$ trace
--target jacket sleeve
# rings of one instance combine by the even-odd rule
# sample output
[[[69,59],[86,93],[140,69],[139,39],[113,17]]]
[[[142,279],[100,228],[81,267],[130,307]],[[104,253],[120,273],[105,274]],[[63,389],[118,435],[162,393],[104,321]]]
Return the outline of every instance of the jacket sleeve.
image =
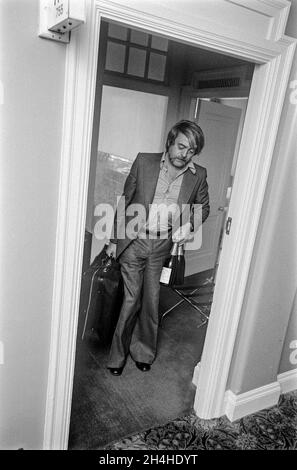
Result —
[[[196,192],[194,203],[200,206],[198,209],[198,214],[195,214],[195,207],[193,207],[190,220],[192,228],[192,230],[196,231],[201,223],[204,223],[208,216],[210,211],[209,198],[207,178],[207,172],[204,167],[204,174],[201,182],[198,187],[197,194]]]
[[[123,236],[123,232],[125,229],[125,214],[127,206],[131,203],[136,190],[138,170],[140,154],[138,154],[131,167],[129,174],[126,179],[124,186],[123,193],[118,203],[117,208],[114,219],[110,242],[117,243],[118,237]]]

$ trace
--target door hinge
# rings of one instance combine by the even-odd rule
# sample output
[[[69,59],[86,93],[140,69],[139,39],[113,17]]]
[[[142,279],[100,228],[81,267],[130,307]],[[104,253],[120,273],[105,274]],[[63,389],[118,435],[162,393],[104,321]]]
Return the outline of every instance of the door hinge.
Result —
[[[232,218],[230,217],[229,216],[226,222],[226,224],[225,231],[228,236],[230,233],[231,226],[232,222]]]

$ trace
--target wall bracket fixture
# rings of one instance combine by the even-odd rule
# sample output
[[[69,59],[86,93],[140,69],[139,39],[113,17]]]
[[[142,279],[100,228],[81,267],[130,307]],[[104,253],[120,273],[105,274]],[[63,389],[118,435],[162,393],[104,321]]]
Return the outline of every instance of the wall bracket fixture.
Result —
[[[38,36],[44,38],[64,43],[70,43],[70,31],[75,28],[76,28],[85,22],[85,0],[40,0],[39,31]]]

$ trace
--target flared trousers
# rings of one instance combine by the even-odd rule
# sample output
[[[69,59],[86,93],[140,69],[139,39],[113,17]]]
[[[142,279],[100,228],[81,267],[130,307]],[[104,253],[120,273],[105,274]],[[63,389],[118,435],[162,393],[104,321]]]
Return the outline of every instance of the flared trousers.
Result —
[[[172,244],[171,237],[164,239],[135,238],[119,258],[124,286],[124,298],[111,346],[108,367],[115,368],[123,367],[129,353],[134,361],[152,364],[156,356],[159,319],[159,311],[160,275],[166,258],[169,254]]]

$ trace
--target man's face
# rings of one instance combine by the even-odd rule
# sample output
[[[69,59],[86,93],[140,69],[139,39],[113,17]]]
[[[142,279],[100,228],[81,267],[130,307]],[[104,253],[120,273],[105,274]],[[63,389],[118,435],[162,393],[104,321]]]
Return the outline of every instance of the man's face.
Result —
[[[192,148],[188,139],[183,133],[179,133],[175,139],[175,143],[170,146],[168,150],[168,156],[169,160],[174,167],[178,169],[182,169],[185,167],[195,154],[195,149]]]

